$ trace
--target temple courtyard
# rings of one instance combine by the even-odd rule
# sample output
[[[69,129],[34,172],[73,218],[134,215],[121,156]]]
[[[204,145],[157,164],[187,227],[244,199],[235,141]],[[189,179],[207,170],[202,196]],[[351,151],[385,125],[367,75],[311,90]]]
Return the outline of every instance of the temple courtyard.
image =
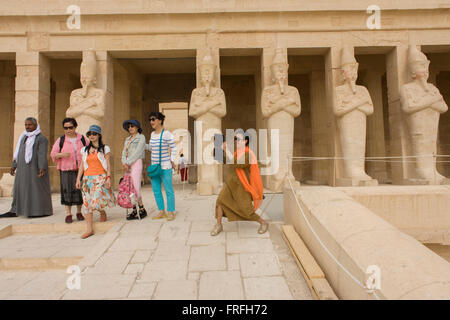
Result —
[[[58,193],[53,195],[54,216],[28,219],[21,217],[0,220],[0,231],[12,223],[16,231],[0,240],[0,256],[3,261],[3,267],[0,271],[0,300],[9,299],[210,299],[312,299],[310,291],[282,236],[281,227],[283,223],[281,218],[262,215],[271,221],[269,231],[261,236],[257,232],[258,224],[249,222],[224,222],[224,232],[213,238],[209,234],[214,224],[213,212],[216,196],[198,196],[193,185],[176,184],[176,217],[175,221],[145,219],[130,221],[125,220],[126,210],[118,207],[108,210],[108,222],[99,223],[99,215],[95,216],[95,228],[98,232],[94,236],[84,240],[80,239],[86,223],[75,221],[69,225],[64,223],[65,212]],[[151,187],[145,186],[143,190],[144,203],[150,216],[157,214]],[[0,211],[5,212],[10,208],[11,198],[0,198]],[[73,264],[79,267],[80,276],[79,290],[73,280],[77,273],[77,268],[67,271],[67,266]]]

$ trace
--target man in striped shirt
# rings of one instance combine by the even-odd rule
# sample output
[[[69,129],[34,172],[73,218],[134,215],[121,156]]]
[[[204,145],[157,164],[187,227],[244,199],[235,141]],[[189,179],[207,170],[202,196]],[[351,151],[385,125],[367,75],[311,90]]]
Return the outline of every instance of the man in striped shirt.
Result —
[[[149,144],[146,144],[146,150],[151,151],[151,164],[161,164],[162,173],[160,176],[151,178],[152,187],[157,205],[160,213],[152,219],[159,219],[166,218],[170,221],[175,219],[175,200],[172,182],[172,171],[175,167],[175,158],[177,154],[177,150],[173,134],[169,131],[164,129],[163,125],[165,117],[161,112],[152,112],[149,117],[150,124],[154,130],[151,134]],[[166,215],[164,201],[161,189],[161,183],[163,183],[166,192],[167,204],[167,209],[168,213]],[[160,140],[161,142],[161,157],[159,152],[160,146]]]

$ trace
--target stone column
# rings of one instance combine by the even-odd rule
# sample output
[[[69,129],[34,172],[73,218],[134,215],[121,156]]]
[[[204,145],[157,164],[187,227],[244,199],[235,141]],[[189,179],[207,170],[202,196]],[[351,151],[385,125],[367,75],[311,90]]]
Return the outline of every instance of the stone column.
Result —
[[[15,88],[14,83],[16,70],[15,61],[0,61],[0,106],[1,110],[0,125],[1,131],[0,149],[2,153],[0,157],[0,166],[5,168],[0,170],[0,196],[12,196],[14,178],[8,173],[12,162],[14,145],[12,143],[14,136],[13,127],[15,114],[14,113],[14,102]]]
[[[327,121],[330,125],[328,132],[329,149],[328,153],[330,157],[334,156],[338,157],[342,156],[340,153],[340,146],[339,137],[337,131],[337,127],[336,120],[334,116],[334,105],[336,102],[336,96],[335,89],[340,82],[340,61],[341,49],[340,45],[335,47],[331,47],[325,56],[325,83],[326,95],[327,117]],[[331,160],[328,163],[328,184],[331,186],[336,186],[336,178],[340,176],[343,170],[341,161]]]
[[[13,136],[13,140],[12,153],[16,146],[19,138],[25,129],[24,122],[27,117],[32,117],[36,118],[40,126],[42,134],[49,139],[50,135],[50,65],[49,59],[38,52],[16,52],[16,59],[15,97],[15,108]],[[10,174],[4,174],[0,183],[0,190],[3,196],[12,196],[12,191],[14,179]],[[12,162],[12,155],[8,165],[10,166]],[[49,143],[49,149],[52,147]]]
[[[0,158],[0,167],[10,168],[13,155],[13,148],[12,143],[13,137],[14,109],[14,98],[15,92],[14,87],[15,69],[15,65],[14,61],[0,61],[0,104],[1,108],[0,127],[1,132],[0,149],[2,152]],[[1,172],[9,172],[9,169],[0,169],[0,178],[1,176]]]
[[[382,157],[386,156],[383,114],[382,80],[384,70],[374,69],[368,69],[363,79],[363,83],[367,88],[371,96],[374,108],[374,112],[371,116],[367,118],[367,134],[366,155],[369,157]],[[387,180],[386,162],[374,162],[368,161],[366,163],[367,173],[372,177],[380,182],[386,182]]]
[[[54,127],[54,134],[55,140],[64,134],[64,130],[62,127],[62,122],[65,117],[66,119],[66,112],[69,104],[71,91],[77,88],[74,82],[67,74],[65,75],[58,73],[55,79],[56,83],[55,104]],[[81,134],[85,135],[85,132],[78,132]]]
[[[260,64],[261,70],[260,75],[257,77],[259,85],[256,91],[257,91],[256,124],[258,132],[258,143],[261,139],[259,129],[267,129],[267,119],[263,119],[261,105],[261,95],[264,87],[270,85],[271,81],[271,74],[270,67],[275,51],[274,46],[269,48],[263,48],[261,56]],[[258,155],[257,154],[258,160],[262,160],[260,164],[261,169],[268,169],[269,169],[265,162],[270,156],[270,133],[268,130],[266,138],[267,143],[259,144]],[[266,188],[268,185],[268,175],[264,175],[264,170],[262,170],[262,176],[263,184]]]
[[[16,77],[16,101],[14,131],[14,147],[15,147],[21,134],[24,130],[24,120],[28,117],[35,117],[38,121],[42,134],[48,138],[50,135],[50,64],[48,58],[38,52],[16,52],[16,66],[17,70]]]
[[[325,80],[325,75],[324,71],[314,70],[310,74],[310,85],[311,107],[311,118],[312,140],[312,153],[314,157],[325,157],[329,155],[328,134],[329,129],[332,125],[331,120],[327,118],[326,92],[324,80]],[[321,184],[328,184],[329,165],[327,160],[315,160],[312,164],[312,178],[314,183]]]
[[[122,153],[124,141],[128,134],[123,128],[122,125],[123,121],[130,118],[130,85],[127,71],[120,64],[116,63],[114,65],[114,113],[114,141],[111,147],[113,151],[114,165],[114,173],[115,181],[119,181],[123,175],[121,157],[122,159]]]
[[[390,156],[402,156],[408,154],[406,139],[406,130],[402,116],[400,100],[400,90],[402,85],[406,83],[408,78],[407,65],[408,46],[404,45],[398,45],[387,54],[386,64],[389,112],[390,134]],[[394,159],[398,162],[391,162],[391,168],[392,184],[403,184],[408,175],[408,171],[410,164],[406,162],[408,159]]]
[[[194,143],[192,156],[195,164],[197,164],[197,190],[200,195],[220,194],[219,193],[223,185],[223,166],[218,164],[205,164],[205,159],[203,159],[203,153],[206,146],[214,142],[213,138],[204,140],[205,131],[204,129],[205,125],[201,126],[194,126],[194,132],[193,137]],[[200,69],[200,66],[206,54],[210,54],[213,61],[216,66],[214,74],[214,82],[213,86],[217,88],[221,88],[221,82],[220,61],[219,48],[209,47],[197,48],[196,63],[196,88],[202,88]],[[207,182],[203,182],[200,180],[202,167],[213,172],[218,172],[218,183],[213,185]],[[213,170],[209,166],[217,166],[217,171]],[[221,127],[221,132],[225,134],[225,128]],[[200,159],[202,159],[202,165],[199,164]]]
[[[294,141],[294,117],[284,109],[290,106],[285,101],[283,107],[285,113],[275,112],[262,121],[263,126],[268,129],[267,134],[267,151],[263,149],[263,155],[267,152],[270,156],[270,162],[263,166],[262,174],[265,187],[272,191],[281,192],[284,184],[288,183],[284,177],[288,174],[292,180],[295,180],[292,171],[292,159],[288,159],[293,155]],[[265,98],[267,104],[270,90],[277,96],[278,102],[287,97],[294,100],[291,105],[296,104],[300,109],[301,105],[298,89],[288,85],[288,81],[287,48],[271,48],[263,48],[262,61],[261,65],[262,69],[261,84],[262,93],[259,111],[262,118],[262,108],[267,108],[269,104],[263,106]],[[282,96],[277,83],[273,81],[272,66],[275,65],[285,65],[286,71],[285,96]],[[278,130],[278,140],[275,136],[276,146],[271,144],[272,132],[268,130]],[[285,121],[289,121],[282,127],[279,125]],[[299,181],[293,181],[295,186],[299,185]]]
[[[432,67],[432,65],[430,65],[429,70],[429,75],[428,82],[431,83],[437,87],[437,78],[439,74],[440,70],[435,67]],[[437,160],[436,167],[439,173],[445,173],[445,165],[448,163],[438,162],[444,160],[448,160],[445,158],[438,157]],[[436,148],[437,154],[445,154],[441,147],[441,141],[440,136],[441,126],[439,126],[438,130],[438,137],[436,145]]]
[[[121,162],[116,163],[115,158],[117,154],[122,152],[122,149],[118,150],[114,148],[115,134],[114,135],[115,130],[120,130],[120,128],[116,128],[114,121],[115,117],[114,106],[114,60],[107,51],[96,51],[97,65],[97,88],[102,89],[106,91],[105,102],[105,115],[101,126],[102,130],[103,142],[111,147],[111,152],[113,153],[113,157],[111,157],[111,167],[112,165],[111,176],[112,182],[114,186],[119,182],[114,177],[122,174]]]

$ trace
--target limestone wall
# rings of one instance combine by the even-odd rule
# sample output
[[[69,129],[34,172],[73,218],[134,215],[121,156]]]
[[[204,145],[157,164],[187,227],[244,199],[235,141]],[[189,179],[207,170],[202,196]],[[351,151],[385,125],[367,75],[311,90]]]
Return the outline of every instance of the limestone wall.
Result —
[[[341,191],[328,187],[298,187],[294,195],[290,189],[284,189],[284,204],[285,222],[294,226],[321,267],[334,290],[341,299],[374,299],[374,296],[369,294],[340,269],[319,243],[307,226],[295,201],[296,196],[305,213],[307,218],[320,239],[329,250],[348,271],[361,282],[365,283],[367,268],[372,265],[379,266],[381,273],[381,288],[376,292],[381,299],[450,299],[450,263],[428,249],[410,236],[405,234],[359,203]]]

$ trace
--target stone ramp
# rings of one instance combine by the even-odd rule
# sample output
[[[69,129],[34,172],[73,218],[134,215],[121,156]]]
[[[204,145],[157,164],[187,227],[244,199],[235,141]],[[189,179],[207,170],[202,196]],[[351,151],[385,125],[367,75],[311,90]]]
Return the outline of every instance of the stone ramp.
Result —
[[[293,190],[284,189],[284,206],[287,223],[293,225],[322,269],[334,290],[340,299],[437,299],[450,299],[450,264],[416,240],[387,222],[344,192],[331,187],[298,187]],[[366,280],[371,276],[377,285],[374,293],[365,287]]]
[[[70,290],[66,288],[66,281],[70,275],[63,270],[57,270],[41,272],[15,271],[0,271],[0,299],[214,299],[312,299],[309,289],[295,262],[282,238],[280,222],[273,222],[265,235],[257,234],[258,224],[250,222],[228,222],[224,220],[224,232],[216,237],[211,237],[209,233],[215,222],[213,212],[216,196],[206,197],[197,196],[191,189],[182,194],[179,188],[176,192],[176,202],[177,212],[175,221],[153,220],[148,217],[140,221],[125,221],[123,208],[115,208],[108,212],[109,221],[116,223],[107,234],[96,234],[92,238],[100,238],[79,264],[81,268],[81,290]],[[151,188],[144,188],[144,203],[152,216],[156,213]],[[65,211],[61,210],[52,217],[44,218],[48,221],[63,221]],[[17,221],[38,223],[38,219],[12,218],[9,222]],[[56,211],[60,209],[58,204],[54,204]]]

